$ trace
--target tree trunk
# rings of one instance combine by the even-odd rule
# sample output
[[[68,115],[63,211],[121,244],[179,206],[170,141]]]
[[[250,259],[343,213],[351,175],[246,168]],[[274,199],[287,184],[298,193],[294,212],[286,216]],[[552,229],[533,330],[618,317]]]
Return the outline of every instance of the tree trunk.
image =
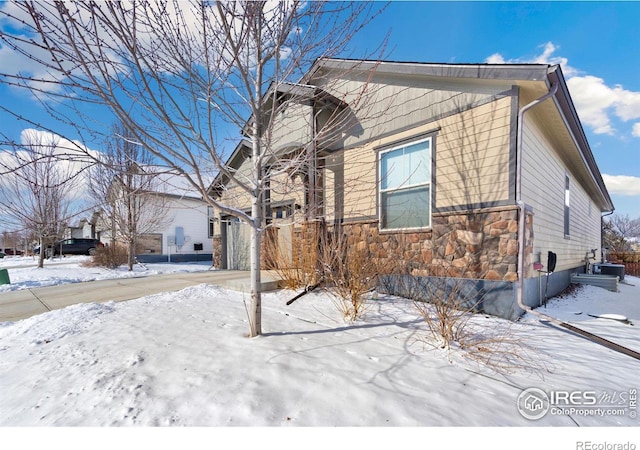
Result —
[[[255,119],[252,127],[252,151],[253,173],[255,184],[255,188],[254,195],[252,199],[252,218],[253,220],[251,232],[250,259],[251,297],[250,320],[250,336],[253,337],[262,334],[261,325],[261,260],[260,256],[261,252],[260,243],[263,218],[263,175],[261,161],[262,147],[261,149],[262,129],[261,111],[256,111],[254,115]],[[257,99],[261,99],[261,67],[256,70],[257,76],[257,82],[255,86],[255,94]],[[260,101],[256,102],[261,105]]]
[[[46,250],[44,239],[40,238],[40,250],[38,260],[38,268],[43,268],[44,258]]]
[[[134,262],[135,256],[135,243],[133,239],[130,239],[128,243],[128,271],[132,271],[133,269]]]
[[[253,337],[262,334],[261,325],[261,282],[260,259],[260,229],[254,226],[251,231],[250,260],[251,295],[250,316],[250,336]]]
[[[256,190],[256,194],[252,200],[252,213],[253,223],[251,229],[250,254],[251,303],[250,310],[250,336],[253,337],[262,334],[261,327],[261,252],[260,246],[262,222],[262,193],[260,176],[257,177],[258,186]],[[262,173],[257,157],[254,157],[254,168],[257,175]],[[254,156],[259,152],[259,143],[254,141]]]

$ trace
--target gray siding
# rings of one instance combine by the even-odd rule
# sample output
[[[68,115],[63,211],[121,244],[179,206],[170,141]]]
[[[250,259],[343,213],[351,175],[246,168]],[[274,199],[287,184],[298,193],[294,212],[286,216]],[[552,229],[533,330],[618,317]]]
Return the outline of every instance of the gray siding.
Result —
[[[373,75],[370,80],[371,73],[349,73],[349,79],[341,79],[338,74],[331,74],[339,78],[315,80],[325,89],[348,104],[349,108],[343,114],[350,117],[348,121],[346,117],[342,123],[350,123],[351,129],[339,140],[325,144],[332,148],[347,148],[428,123],[490,101],[496,98],[510,95],[511,85],[502,83],[479,83],[469,79],[462,83],[453,79],[440,79],[425,77]]]
[[[539,124],[533,119],[526,119],[523,139],[522,194],[524,202],[534,208],[534,255],[540,254],[542,263],[546,265],[547,251],[554,251],[558,256],[556,271],[565,270],[583,266],[586,252],[592,249],[600,249],[600,214],[599,209],[572,173],[571,168],[566,166],[560,159],[557,152],[550,143]],[[564,216],[565,178],[568,174],[570,179],[570,236],[564,236]]]

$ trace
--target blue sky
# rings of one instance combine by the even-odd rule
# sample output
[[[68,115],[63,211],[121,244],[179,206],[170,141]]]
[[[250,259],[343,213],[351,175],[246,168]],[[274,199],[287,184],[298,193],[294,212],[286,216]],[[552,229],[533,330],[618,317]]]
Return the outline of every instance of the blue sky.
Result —
[[[368,56],[387,32],[391,32],[386,58],[401,61],[464,63],[501,62],[523,62],[560,63],[593,152],[609,190],[618,214],[628,214],[632,217],[640,217],[640,24],[640,2],[405,2],[393,1],[373,23],[352,41],[349,57]],[[26,96],[0,86],[0,103],[22,114],[39,119],[44,115],[38,105]],[[0,132],[16,137],[28,126],[0,113]],[[13,60],[0,47],[0,64],[11,64]]]

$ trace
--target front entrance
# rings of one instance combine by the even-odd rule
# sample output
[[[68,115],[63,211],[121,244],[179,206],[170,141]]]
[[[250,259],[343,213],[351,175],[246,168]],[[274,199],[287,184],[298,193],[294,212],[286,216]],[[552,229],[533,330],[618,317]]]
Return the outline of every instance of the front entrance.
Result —
[[[251,227],[238,219],[230,217],[224,220],[222,224],[226,225],[227,245],[226,251],[227,255],[226,268],[233,270],[250,270],[250,251]]]

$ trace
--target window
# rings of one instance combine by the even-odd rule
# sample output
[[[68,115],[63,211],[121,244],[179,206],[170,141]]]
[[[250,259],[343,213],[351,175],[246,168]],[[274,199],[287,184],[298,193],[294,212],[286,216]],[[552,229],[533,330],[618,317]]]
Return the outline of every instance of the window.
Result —
[[[564,233],[565,237],[570,237],[570,183],[569,176],[565,174],[565,182],[564,205]]]
[[[432,137],[421,140],[380,152],[380,197],[379,201],[381,224],[381,229],[400,229],[429,227],[431,218],[431,169]]]
[[[210,238],[214,237],[214,222],[215,220],[214,209],[211,205],[207,207],[208,217],[208,237]]]

